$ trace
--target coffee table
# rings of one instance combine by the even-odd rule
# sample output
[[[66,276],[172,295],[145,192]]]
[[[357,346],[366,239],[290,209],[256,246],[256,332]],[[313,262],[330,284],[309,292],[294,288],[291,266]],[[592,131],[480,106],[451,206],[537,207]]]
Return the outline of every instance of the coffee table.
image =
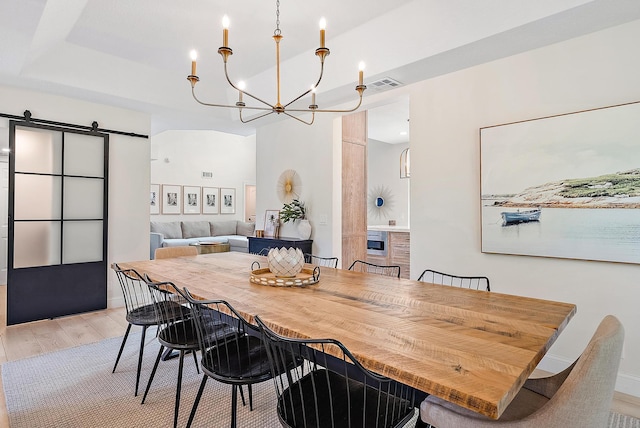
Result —
[[[231,244],[227,243],[202,242],[190,244],[191,246],[195,246],[198,251],[198,254],[206,254],[215,253],[230,252],[230,245]]]

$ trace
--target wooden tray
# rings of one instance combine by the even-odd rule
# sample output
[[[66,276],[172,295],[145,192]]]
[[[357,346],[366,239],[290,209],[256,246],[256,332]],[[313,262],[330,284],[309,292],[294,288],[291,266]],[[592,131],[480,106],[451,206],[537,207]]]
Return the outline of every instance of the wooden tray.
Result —
[[[278,287],[303,287],[315,284],[319,282],[320,272],[319,268],[315,267],[314,269],[307,268],[303,268],[301,272],[294,277],[285,278],[283,277],[277,277],[267,268],[261,268],[252,270],[250,277],[250,282],[257,284]]]

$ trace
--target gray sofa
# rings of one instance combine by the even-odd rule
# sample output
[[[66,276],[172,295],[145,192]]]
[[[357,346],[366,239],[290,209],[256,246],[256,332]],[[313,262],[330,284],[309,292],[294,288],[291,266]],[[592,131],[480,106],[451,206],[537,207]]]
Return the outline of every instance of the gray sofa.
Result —
[[[150,231],[150,259],[154,259],[155,250],[161,247],[180,246],[184,246],[200,242],[209,242],[230,243],[230,251],[248,252],[248,236],[254,236],[255,228],[255,223],[251,223],[235,220],[213,222],[201,221],[151,222]]]

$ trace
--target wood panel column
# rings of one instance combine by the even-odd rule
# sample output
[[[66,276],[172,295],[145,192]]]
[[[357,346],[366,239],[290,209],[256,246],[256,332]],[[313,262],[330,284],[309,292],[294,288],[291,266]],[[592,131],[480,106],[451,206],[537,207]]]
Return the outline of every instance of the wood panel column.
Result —
[[[342,268],[348,268],[354,260],[366,260],[367,220],[367,112],[363,111],[342,117]]]

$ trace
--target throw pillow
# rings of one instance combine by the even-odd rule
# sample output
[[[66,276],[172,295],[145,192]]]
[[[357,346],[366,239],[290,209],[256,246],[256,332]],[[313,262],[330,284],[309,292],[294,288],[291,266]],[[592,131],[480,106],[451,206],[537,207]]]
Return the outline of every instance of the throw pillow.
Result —
[[[253,236],[254,236],[255,228],[255,223],[246,222],[240,221],[238,221],[237,226],[237,235],[248,236],[246,237]]]
[[[206,237],[210,236],[210,229],[208,221],[181,221],[182,232],[183,238],[195,238]]]
[[[161,233],[165,239],[182,239],[182,230],[179,222],[151,222],[151,232],[157,233]]]
[[[220,236],[237,235],[236,230],[237,220],[232,220],[230,221],[211,222],[211,236]]]

